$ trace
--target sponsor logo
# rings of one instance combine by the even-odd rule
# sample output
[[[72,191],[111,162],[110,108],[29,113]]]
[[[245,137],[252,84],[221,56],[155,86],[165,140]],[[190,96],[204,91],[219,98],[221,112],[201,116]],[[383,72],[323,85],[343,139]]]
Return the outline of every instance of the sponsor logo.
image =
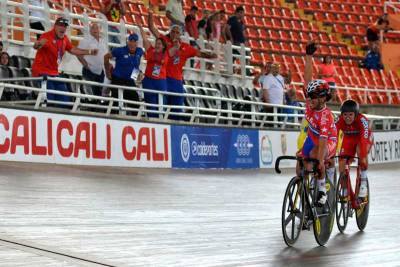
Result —
[[[235,147],[239,156],[249,156],[252,148],[254,147],[254,144],[251,143],[250,138],[248,135],[243,135],[239,134],[237,137],[235,144],[234,142],[234,147]]]
[[[264,135],[261,139],[261,146],[260,155],[262,163],[268,165],[272,164],[273,159],[272,144],[270,138],[269,139],[268,135]]]
[[[203,141],[199,144],[195,141],[193,141],[191,146],[192,148],[192,155],[195,156],[204,157],[211,156],[218,157],[219,153],[219,149],[218,145],[213,144],[213,143],[209,145],[207,144]]]
[[[188,162],[188,161],[190,157],[190,142],[188,136],[185,134],[183,134],[181,138],[181,155],[184,162]]]

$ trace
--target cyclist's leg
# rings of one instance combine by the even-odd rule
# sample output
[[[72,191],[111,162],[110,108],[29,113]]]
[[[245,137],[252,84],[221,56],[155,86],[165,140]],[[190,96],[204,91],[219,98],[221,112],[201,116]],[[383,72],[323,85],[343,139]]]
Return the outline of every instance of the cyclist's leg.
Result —
[[[317,189],[318,193],[316,201],[316,205],[321,206],[325,205],[327,198],[326,192],[325,177],[325,173],[322,173],[318,176],[316,176],[317,180]],[[310,157],[313,158],[318,158],[319,145],[318,144],[314,146],[310,152]],[[324,158],[328,157],[327,156],[327,151],[326,149]]]
[[[368,153],[371,147],[372,143],[372,139],[364,140],[366,139],[361,139],[357,147],[357,154],[359,155],[360,165],[360,178],[361,180],[359,193],[358,197],[362,198],[366,197],[368,188],[367,189],[368,169]]]
[[[334,180],[335,168],[335,163],[333,157],[335,156],[336,152],[337,141],[335,140],[328,140],[327,149],[327,162],[326,160],[327,165],[326,169],[327,177],[331,182],[334,186],[335,184]]]
[[[307,137],[304,142],[303,147],[300,154],[299,155],[305,158],[310,158],[311,156],[311,151],[314,149],[315,145],[310,137]],[[312,164],[308,163],[307,162],[306,166],[305,166],[307,170],[311,170],[312,168]]]
[[[354,157],[356,154],[356,150],[358,142],[358,139],[353,137],[344,136],[342,143],[342,146],[339,155],[342,156]],[[346,159],[340,159],[339,162],[339,171],[341,175],[344,172],[346,163]],[[344,190],[343,195],[345,198],[347,195],[347,186],[343,185]]]

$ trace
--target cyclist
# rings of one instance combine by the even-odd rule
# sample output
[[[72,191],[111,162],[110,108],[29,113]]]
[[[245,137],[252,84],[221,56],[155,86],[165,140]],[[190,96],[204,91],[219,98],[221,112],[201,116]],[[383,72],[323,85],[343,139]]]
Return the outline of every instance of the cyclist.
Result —
[[[355,157],[356,151],[359,158],[361,171],[360,172],[361,183],[358,196],[363,199],[367,194],[367,180],[368,158],[368,154],[373,142],[373,137],[368,119],[364,115],[359,112],[359,106],[357,102],[353,100],[347,100],[342,103],[340,110],[341,114],[336,124],[338,131],[343,131],[343,140],[339,155],[342,156],[346,156]],[[339,170],[341,174],[345,169],[345,159],[339,159]]]
[[[305,75],[304,79],[307,86],[305,91],[306,101],[306,108],[305,117],[308,123],[307,135],[300,153],[301,156],[315,158],[319,160],[319,164],[318,169],[320,174],[317,178],[318,194],[316,201],[316,205],[320,206],[324,206],[327,199],[325,181],[325,162],[328,162],[328,168],[326,172],[329,180],[333,181],[334,171],[334,162],[331,158],[335,155],[337,142],[337,132],[333,114],[326,104],[331,98],[331,92],[328,83],[323,80],[311,80],[312,74],[312,56],[316,50],[316,45],[313,43],[307,45],[306,50],[306,54]]]

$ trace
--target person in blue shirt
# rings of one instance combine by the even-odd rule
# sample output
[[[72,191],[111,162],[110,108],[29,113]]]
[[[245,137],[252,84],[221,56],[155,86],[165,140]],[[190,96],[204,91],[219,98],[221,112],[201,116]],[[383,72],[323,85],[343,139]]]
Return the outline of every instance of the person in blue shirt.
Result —
[[[139,69],[141,59],[144,53],[143,49],[137,46],[137,41],[139,40],[139,36],[135,33],[129,35],[126,46],[115,48],[109,53],[104,56],[104,62],[105,70],[107,78],[111,80],[111,84],[136,87],[135,81],[140,72]],[[125,100],[139,101],[138,93],[136,91],[128,90],[124,90],[123,96]],[[111,94],[113,98],[118,98],[118,89],[111,89]],[[115,58],[115,66],[113,69],[110,63],[110,58]],[[138,105],[130,105],[130,107],[136,108]]]
[[[371,50],[369,50],[364,60],[364,67],[370,70],[379,70],[383,69],[383,65],[381,62],[381,56],[380,54],[378,45],[373,44]]]

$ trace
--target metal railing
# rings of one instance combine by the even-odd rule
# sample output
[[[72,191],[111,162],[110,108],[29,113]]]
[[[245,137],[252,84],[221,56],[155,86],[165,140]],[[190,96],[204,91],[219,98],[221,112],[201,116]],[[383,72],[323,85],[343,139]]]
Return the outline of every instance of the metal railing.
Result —
[[[32,92],[32,100],[18,101],[2,101],[0,104],[17,107],[29,108],[34,110],[43,109],[79,114],[94,114],[98,116],[117,117],[139,120],[172,123],[188,123],[192,125],[209,125],[238,127],[295,129],[299,127],[303,114],[304,108],[292,106],[267,104],[254,99],[252,101],[233,99],[221,96],[220,91],[216,89],[185,85],[188,92],[191,88],[194,93],[185,93],[184,96],[191,105],[179,106],[166,105],[163,101],[164,96],[182,96],[182,94],[172,93],[133,87],[128,87],[71,79],[49,77],[47,78],[32,78],[0,79],[0,99],[5,92],[16,90],[23,92]],[[400,129],[400,117],[388,116],[366,115],[373,124],[373,128],[382,130]],[[118,90],[118,98],[98,96],[80,93],[82,86],[94,86],[110,87],[111,89]],[[138,92],[139,94],[148,93],[158,94],[159,104],[150,104],[140,100],[136,101],[124,99],[125,90]],[[47,80],[68,83],[76,86],[75,92],[65,92],[47,89]],[[62,102],[47,99],[48,92],[55,95],[63,95],[71,97],[71,102]],[[40,87],[24,86],[23,82],[41,82]],[[262,111],[266,107],[272,107],[273,111],[269,113]],[[199,90],[207,91],[207,95],[198,95]],[[157,114],[155,118],[148,116],[150,113]],[[239,104],[241,108],[236,111],[235,106]],[[178,122],[173,117],[179,116]],[[291,112],[283,113],[283,109]],[[181,108],[182,112],[176,111]],[[156,109],[148,109],[152,107]]]

